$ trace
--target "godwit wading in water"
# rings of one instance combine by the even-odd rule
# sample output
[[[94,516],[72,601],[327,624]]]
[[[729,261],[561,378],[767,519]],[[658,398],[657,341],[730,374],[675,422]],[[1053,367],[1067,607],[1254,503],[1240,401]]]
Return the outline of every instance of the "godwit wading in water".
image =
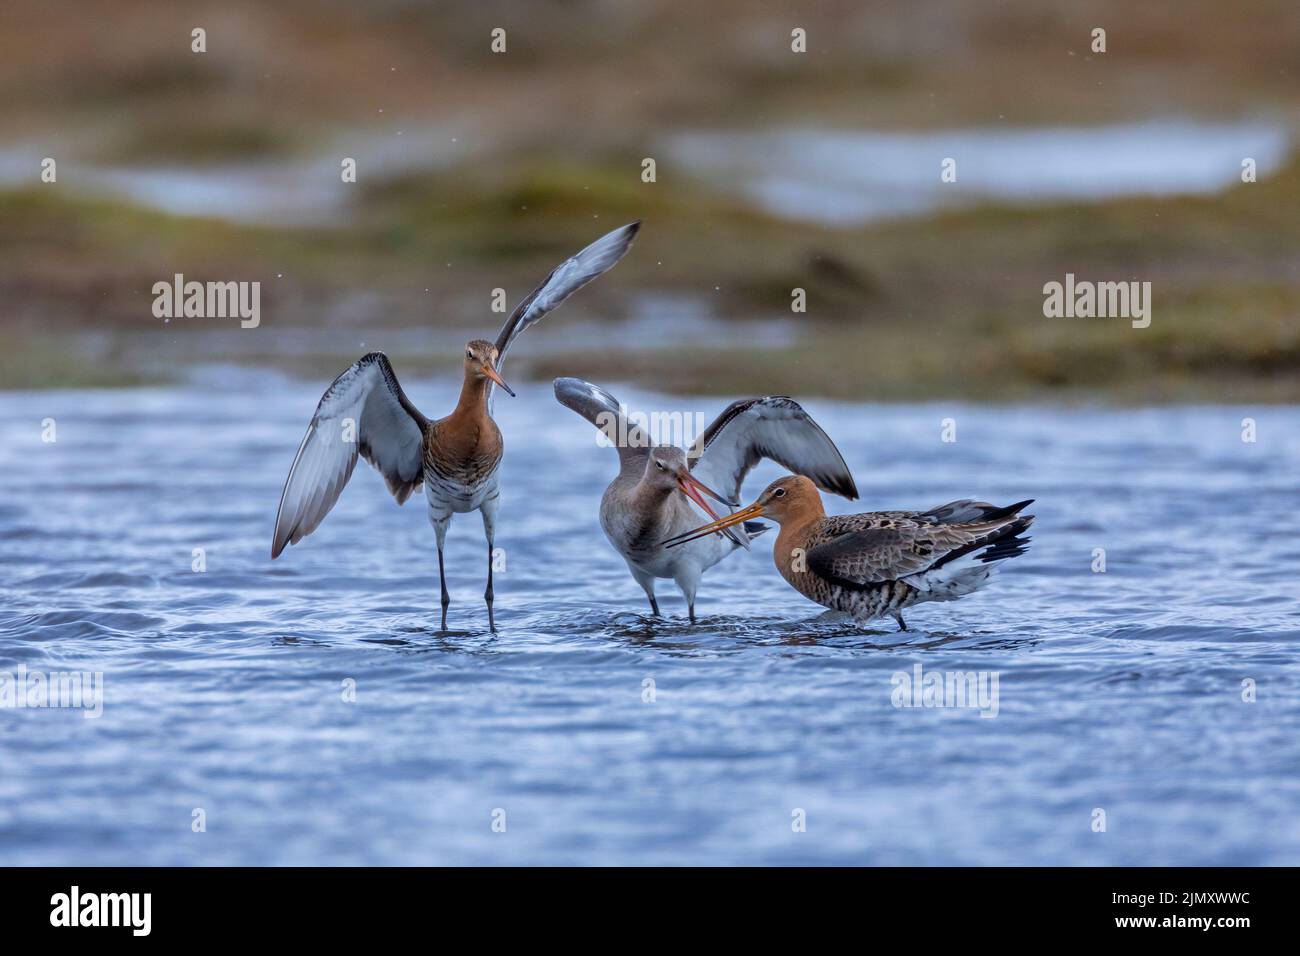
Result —
[[[1025,553],[1030,539],[1023,536],[1035,516],[1018,514],[1032,499],[1001,507],[965,498],[924,512],[896,511],[827,516],[813,480],[798,474],[774,481],[751,506],[668,540],[667,545],[673,552],[700,538],[760,516],[776,521],[781,529],[774,547],[774,560],[781,575],[795,590],[824,607],[849,613],[860,623],[891,614],[903,630],[907,630],[901,611],[922,602],[953,600],[983,587],[993,578],[1000,561]]]
[[[600,428],[619,454],[620,472],[603,493],[599,512],[602,529],[646,594],[653,614],[659,615],[654,582],[657,577],[674,580],[686,598],[690,619],[694,624],[696,591],[703,573],[766,528],[762,524],[731,522],[724,534],[705,536],[686,547],[667,549],[663,541],[697,526],[700,518],[686,500],[691,499],[711,517],[717,517],[704,496],[736,508],[743,479],[761,459],[768,458],[793,471],[809,475],[818,486],[853,500],[858,496],[854,481],[839,451],[813,419],[791,398],[776,396],[737,401],[725,409],[701,435],[689,454],[678,447],[655,445],[642,429],[628,421],[625,409],[605,390],[576,378],[560,378],[553,383],[557,400]]]
[[[639,228],[638,221],[609,233],[557,267],[510,315],[494,343],[475,339],[466,345],[460,399],[450,415],[432,422],[424,417],[405,395],[384,353],[370,352],[341,374],[325,392],[295,458],[282,493],[273,536],[272,558],[316,529],[334,505],[361,455],[383,475],[389,490],[400,505],[423,484],[430,522],[436,532],[442,608],[441,628],[446,631],[448,596],[443,555],[446,534],[453,513],[481,512],[488,549],[488,574],[485,595],[490,627],[494,632],[492,558],[499,493],[498,470],[503,451],[502,434],[491,416],[493,384],[515,395],[498,373],[506,352],[516,337],[622,258]]]

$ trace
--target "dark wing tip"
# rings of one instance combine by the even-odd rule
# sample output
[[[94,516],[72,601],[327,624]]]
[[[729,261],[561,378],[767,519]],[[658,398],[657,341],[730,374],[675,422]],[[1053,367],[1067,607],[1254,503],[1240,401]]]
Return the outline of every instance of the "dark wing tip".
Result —
[[[620,245],[617,252],[616,262],[626,254],[641,227],[641,220],[638,219],[612,232],[611,235],[617,236]]]
[[[822,473],[814,475],[807,475],[813,482],[817,486],[824,491],[835,494],[850,500],[858,500],[859,494],[852,476],[846,470],[843,474],[829,473]]]
[[[992,508],[988,510],[981,516],[981,520],[993,520],[1017,516],[1022,509],[1033,503],[1036,499],[1027,499],[1005,507],[999,508]]]
[[[847,474],[845,480],[837,482],[837,487],[832,490],[849,500],[857,500],[859,497],[859,493],[851,474]]]
[[[823,436],[838,459],[841,470],[839,473],[828,473],[814,479],[814,483],[825,490],[850,500],[856,500],[860,497],[851,471],[838,447],[822,427],[803,407],[798,401],[787,395],[775,395],[760,399],[761,402],[787,406],[794,409],[809,424]]]

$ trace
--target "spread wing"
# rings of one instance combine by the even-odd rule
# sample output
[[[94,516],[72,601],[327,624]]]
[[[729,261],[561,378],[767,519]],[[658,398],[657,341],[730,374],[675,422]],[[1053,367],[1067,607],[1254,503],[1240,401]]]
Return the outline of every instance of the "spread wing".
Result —
[[[650,444],[649,438],[643,430],[627,421],[617,400],[609,393],[600,387],[576,378],[558,378],[553,383],[556,398],[563,405],[576,412],[597,427],[603,434],[602,443],[608,443],[618,450],[621,467],[643,468]]]
[[[372,464],[382,475],[400,505],[422,484],[424,431],[427,421],[403,393],[385,354],[372,351],[339,375],[323,395],[296,455],[282,493],[273,536],[272,559],[278,556],[287,544],[295,544],[316,529],[335,504],[354,469],[359,455]]]
[[[697,440],[691,451],[692,471],[700,480],[733,499],[738,498],[744,478],[762,458],[769,458],[796,474],[807,476],[820,488],[856,500],[858,494],[851,472],[833,442],[797,402],[783,395],[736,401],[722,412]]]
[[[495,343],[498,355],[495,368],[500,371],[508,349],[519,334],[555,309],[575,292],[611,268],[625,255],[640,227],[639,220],[610,232],[555,268],[541,285],[519,303],[503,325]]]

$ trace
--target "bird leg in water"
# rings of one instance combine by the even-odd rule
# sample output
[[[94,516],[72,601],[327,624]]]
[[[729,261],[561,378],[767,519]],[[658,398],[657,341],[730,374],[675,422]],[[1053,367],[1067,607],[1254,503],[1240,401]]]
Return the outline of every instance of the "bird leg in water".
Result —
[[[490,631],[495,634],[494,608],[493,565],[495,533],[495,521],[499,500],[495,493],[481,504],[480,509],[485,537],[487,542],[488,558],[488,570],[487,583],[484,595],[488,613]]]
[[[908,628],[900,611],[892,614],[899,626],[900,631],[908,631]]]
[[[441,590],[441,629],[444,633],[447,628],[447,610],[450,600],[445,578],[443,549],[440,542],[438,549],[439,570]]]
[[[488,544],[488,573],[486,590],[484,595],[487,607],[490,629],[492,633],[496,633],[494,620],[493,605],[494,596],[493,585],[493,554],[494,548],[490,538]]]
[[[642,588],[650,604],[652,615],[656,617],[660,617],[660,612],[655,593],[654,582],[654,578],[641,572],[636,569],[629,562],[629,570],[631,570],[633,577]]]

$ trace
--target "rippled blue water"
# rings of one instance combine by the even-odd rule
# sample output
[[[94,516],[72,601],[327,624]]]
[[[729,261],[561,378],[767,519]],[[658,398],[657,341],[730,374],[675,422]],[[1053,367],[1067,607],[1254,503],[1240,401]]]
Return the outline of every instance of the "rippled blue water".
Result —
[[[891,863],[1255,864],[1300,862],[1300,617],[1296,602],[1300,409],[1267,407],[1128,410],[807,404],[841,445],[869,508],[928,506],[972,494],[998,502],[1037,497],[1034,546],[987,591],[956,603],[912,610],[908,635],[886,624],[863,634],[788,590],[770,565],[770,536],[707,575],[694,628],[671,587],[660,588],[668,618],[656,622],[596,524],[597,500],[614,456],[540,384],[498,404],[507,446],[496,638],[485,632],[481,528],[477,516],[457,517],[450,535],[451,634],[436,633],[437,573],[432,534],[419,504],[396,507],[364,465],[321,530],[273,564],[267,554],[280,485],[322,384],[217,370],[189,387],[0,395],[0,670],[103,672],[103,717],[56,709],[0,709],[0,858],[7,863]],[[894,673],[982,671],[999,675],[999,712],[893,707]],[[446,382],[410,381],[407,390],[428,414],[450,407]],[[722,404],[627,393],[634,406],[715,412]],[[943,417],[956,419],[957,443],[939,441]],[[1240,440],[1244,416],[1258,421],[1258,442]],[[745,489],[750,496],[777,472],[766,466]],[[1256,681],[1258,701],[1242,702],[1242,679]],[[1106,549],[1106,573],[1092,572],[1094,548]],[[45,418],[56,420],[57,442],[41,442]],[[206,572],[192,571],[193,548],[205,548]],[[341,700],[344,680],[355,680],[356,703]],[[195,808],[205,811],[206,832],[191,831]],[[806,833],[792,830],[794,810],[806,812]],[[1096,808],[1106,811],[1106,832],[1092,831]],[[505,833],[491,829],[495,809],[505,810]]]

